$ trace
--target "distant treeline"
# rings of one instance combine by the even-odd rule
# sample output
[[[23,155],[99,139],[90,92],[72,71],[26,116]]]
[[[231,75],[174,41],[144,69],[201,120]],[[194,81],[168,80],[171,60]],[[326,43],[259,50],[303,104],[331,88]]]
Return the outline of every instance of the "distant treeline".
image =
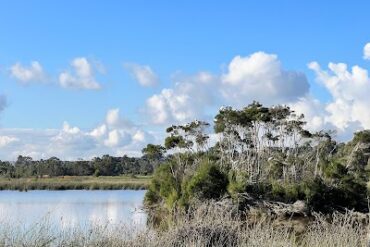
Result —
[[[131,174],[136,175],[147,175],[152,173],[158,161],[150,158],[148,156],[144,155],[138,158],[125,156],[121,157],[114,157],[107,155],[101,157],[97,157],[91,160],[63,161],[56,157],[52,157],[48,159],[34,160],[30,157],[20,155],[15,162],[0,161],[0,176],[3,177],[15,178],[28,177],[43,177],[66,176],[115,176]]]

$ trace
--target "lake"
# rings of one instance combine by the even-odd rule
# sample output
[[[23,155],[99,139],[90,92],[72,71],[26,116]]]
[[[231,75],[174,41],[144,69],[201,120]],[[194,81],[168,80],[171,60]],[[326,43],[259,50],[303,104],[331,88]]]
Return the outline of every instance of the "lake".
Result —
[[[98,225],[105,226],[112,226],[120,224],[142,228],[146,223],[146,215],[142,210],[142,206],[145,190],[76,190],[54,191],[46,191],[36,190],[27,192],[11,191],[0,191],[0,223],[6,223],[12,225],[31,226],[40,222],[47,222],[55,227],[63,229],[76,227],[87,228]]]

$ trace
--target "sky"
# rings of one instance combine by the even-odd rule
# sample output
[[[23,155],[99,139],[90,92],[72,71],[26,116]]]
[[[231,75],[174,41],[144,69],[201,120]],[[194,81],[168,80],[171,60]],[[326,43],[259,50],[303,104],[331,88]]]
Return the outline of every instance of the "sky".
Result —
[[[325,129],[335,130],[337,139],[343,141],[350,140],[354,131],[370,128],[370,79],[367,72],[370,67],[370,33],[368,12],[370,1],[263,1],[163,1],[66,0],[62,1],[32,0],[5,0],[0,2],[0,160],[15,160],[18,155],[27,155],[37,159],[55,156],[64,159],[87,159],[104,154],[137,156],[147,143],[163,143],[164,129],[171,124],[180,124],[199,119],[211,122],[218,109],[222,106],[244,107],[256,99],[266,105],[286,104],[306,116],[307,128],[314,131]]]

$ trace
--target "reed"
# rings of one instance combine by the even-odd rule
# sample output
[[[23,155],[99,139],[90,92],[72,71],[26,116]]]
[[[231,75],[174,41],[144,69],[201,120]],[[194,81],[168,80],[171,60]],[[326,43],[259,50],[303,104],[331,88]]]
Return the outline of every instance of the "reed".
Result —
[[[273,221],[266,219],[261,219],[257,222],[251,223],[241,220],[229,211],[208,205],[200,207],[191,214],[177,214],[170,228],[164,231],[160,231],[149,228],[144,229],[126,225],[114,225],[92,226],[88,229],[74,228],[67,228],[63,230],[57,231],[46,220],[25,228],[13,225],[1,224],[0,233],[0,246],[25,246],[34,247],[39,246],[52,247],[56,246],[85,247],[89,246],[134,247],[165,247],[188,246],[192,247],[205,246],[225,247],[230,246],[255,247],[296,247],[300,246],[307,247],[355,247],[367,246],[367,224],[359,222],[356,214],[351,212],[344,214],[334,213],[329,222],[326,217],[316,215],[314,220],[306,225],[304,231],[299,234],[286,224],[278,226]]]
[[[33,190],[108,190],[131,189],[136,190],[143,189],[147,189],[150,181],[150,176],[106,176],[102,177],[82,176],[64,176],[62,177],[40,178],[0,178],[0,190],[18,190],[22,191]]]

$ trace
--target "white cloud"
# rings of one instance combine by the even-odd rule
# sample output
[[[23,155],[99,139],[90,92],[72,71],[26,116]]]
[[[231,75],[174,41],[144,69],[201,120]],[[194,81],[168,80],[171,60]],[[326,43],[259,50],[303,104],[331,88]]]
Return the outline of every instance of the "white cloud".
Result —
[[[277,104],[289,102],[293,102],[309,93],[309,85],[307,81],[306,76],[302,73],[294,71],[287,71],[283,69],[281,63],[278,59],[277,55],[264,53],[265,52],[257,52],[245,57],[235,56],[229,64],[227,73],[222,75],[222,92],[227,101],[233,103],[238,106],[244,106],[254,100],[256,100],[266,104]]]
[[[146,140],[146,136],[144,131],[140,130],[138,130],[132,137],[133,140],[137,142],[144,142]]]
[[[117,108],[115,109],[111,109],[107,112],[106,119],[107,124],[112,125],[117,125],[119,122],[119,109]]]
[[[59,76],[59,82],[61,86],[65,88],[84,89],[88,89],[93,90],[100,89],[101,87],[100,83],[96,81],[94,73],[94,66],[84,57],[78,57],[71,62],[71,66],[74,72],[68,71],[62,72]]]
[[[175,81],[173,88],[165,88],[159,94],[155,94],[146,100],[146,112],[149,116],[152,123],[157,124],[163,124],[182,123],[190,121],[196,118],[209,119],[206,113],[213,109],[217,108],[221,105],[230,105],[236,107],[241,107],[251,103],[254,99],[264,104],[283,104],[295,102],[309,93],[309,86],[305,74],[298,72],[284,70],[276,55],[258,52],[246,57],[235,56],[231,61],[226,72],[216,76],[206,72],[201,72],[193,76],[183,78]]]
[[[363,58],[366,60],[370,60],[370,42],[366,44],[363,49]]]
[[[107,126],[105,124],[101,124],[103,125],[97,127],[90,132],[90,135],[96,138],[99,138],[105,135],[107,131]]]
[[[30,65],[30,66],[27,67],[22,65],[21,63],[17,63],[13,65],[10,69],[10,72],[11,76],[23,83],[26,84],[32,82],[44,82],[46,79],[46,75],[40,63],[36,61],[32,61]]]
[[[80,129],[77,127],[72,127],[67,123],[69,122],[64,122],[63,125],[63,132],[70,134],[76,134],[80,132]]]
[[[92,150],[98,145],[94,138],[87,133],[82,131],[77,127],[73,127],[64,121],[62,129],[58,131],[58,134],[50,138],[50,142],[48,146],[49,150],[48,151],[56,154],[52,156],[57,156],[68,155],[72,156],[80,154],[84,152],[89,152],[87,151]]]
[[[117,146],[119,144],[120,140],[121,137],[119,132],[115,128],[115,130],[110,131],[108,135],[108,138],[104,141],[105,145],[112,147]]]
[[[18,140],[19,139],[11,136],[0,136],[0,147],[2,148],[14,142],[17,142]]]
[[[127,63],[123,65],[131,74],[137,81],[141,86],[148,87],[156,85],[159,83],[159,78],[151,68],[151,67],[147,65],[143,65],[132,63]]]
[[[318,81],[324,85],[330,94],[332,98],[325,106],[326,116],[326,122],[330,123],[341,131],[345,131],[355,125],[362,128],[370,128],[370,113],[369,109],[370,105],[370,98],[368,94],[370,91],[370,80],[367,70],[356,65],[349,69],[346,63],[329,63],[328,68],[330,70],[323,70],[317,62],[313,62],[308,65],[315,73]]]
[[[326,112],[324,108],[324,105],[318,100],[312,97],[308,96],[307,97],[301,98],[296,102],[292,103],[289,104],[289,105],[293,111],[294,110],[297,114],[304,114],[305,116],[305,121],[307,122],[306,127],[311,130],[314,131],[319,131],[323,129],[323,128],[328,129],[329,129],[333,126],[328,126],[328,124],[326,121]]]
[[[205,72],[201,72],[193,76],[179,79],[175,84],[174,88],[165,88],[158,94],[156,94],[147,99],[145,110],[154,124],[169,124],[194,120],[196,118],[205,118],[205,110],[207,106],[212,106],[213,98],[214,98],[213,94],[215,91],[214,86],[219,84],[217,82],[218,79],[214,77],[210,74]]]
[[[367,70],[357,65],[350,68],[345,63],[329,63],[328,69],[322,69],[317,61],[311,63],[307,66],[315,72],[317,81],[327,90],[331,97],[325,102],[317,99],[309,93],[309,87],[305,74],[284,69],[281,63],[276,55],[258,52],[245,57],[237,56],[232,59],[225,72],[217,74],[202,72],[189,76],[174,76],[173,81],[173,86],[163,89],[146,100],[144,111],[153,123],[163,125],[183,123],[196,119],[211,120],[207,114],[213,115],[220,105],[230,105],[236,107],[245,106],[255,99],[264,104],[287,104],[298,113],[305,113],[308,128],[312,130],[335,129],[342,140],[350,138],[354,131],[365,128],[370,128],[370,98],[368,94],[370,90],[370,79]],[[63,159],[89,158],[108,153],[114,155],[139,155],[142,148],[146,143],[161,140],[163,133],[150,133],[120,115],[120,110],[117,108],[108,110],[105,117],[100,124],[89,130],[80,129],[65,122],[61,129],[43,130],[11,129],[0,129],[0,158],[13,159],[20,154],[33,156],[37,158],[47,158],[51,156],[57,156]],[[61,74],[59,79],[62,86],[76,88],[98,89],[101,85],[94,79],[94,72],[95,66],[84,58],[77,58],[72,62],[73,72],[68,71]],[[7,105],[5,96],[0,96],[0,111]],[[154,85],[148,80],[144,79],[140,82],[145,86]],[[364,47],[364,59],[366,54]]]
[[[154,141],[154,136],[140,127],[133,124],[129,121],[119,116],[119,109],[113,109],[108,112],[117,112],[118,118],[113,125],[108,124],[106,119],[96,127],[89,130],[84,130],[65,122],[60,129],[0,129],[0,157],[4,160],[15,160],[18,155],[27,155],[37,159],[45,159],[54,156],[68,160],[74,160],[78,158],[90,159],[96,156],[100,156],[105,154],[116,155],[141,155],[140,150],[149,142]]]
[[[173,87],[163,89],[160,93],[149,97],[146,102],[146,111],[153,124],[165,124],[182,123],[190,121],[196,118],[206,119],[206,113],[215,110],[215,106],[226,105],[237,107],[242,107],[255,100],[267,105],[274,104],[287,104],[298,113],[305,113],[308,128],[313,131],[318,131],[323,129],[336,131],[338,140],[347,140],[352,137],[354,131],[370,128],[370,99],[369,95],[370,89],[370,78],[366,69],[356,65],[350,68],[345,63],[329,63],[327,70],[322,69],[316,61],[311,63],[307,66],[315,72],[317,81],[327,90],[331,97],[327,102],[321,101],[310,94],[306,76],[302,73],[284,70],[276,55],[258,52],[246,57],[235,56],[229,64],[226,72],[219,75],[212,75],[208,73],[202,73],[176,81]]]

